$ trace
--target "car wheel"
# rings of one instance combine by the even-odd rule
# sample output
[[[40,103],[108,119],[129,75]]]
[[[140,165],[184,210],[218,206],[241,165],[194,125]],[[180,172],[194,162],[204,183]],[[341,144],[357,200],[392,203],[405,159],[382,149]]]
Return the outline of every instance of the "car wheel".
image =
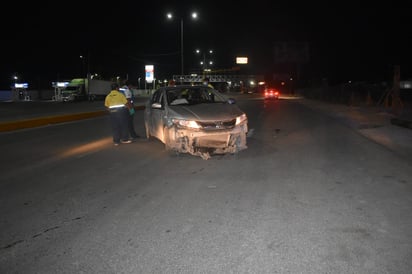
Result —
[[[242,133],[241,135],[236,138],[234,145],[235,148],[233,153],[231,154],[238,155],[240,151],[244,149],[246,145],[246,140],[247,136],[246,133]]]
[[[165,127],[163,132],[164,134],[164,139],[165,149],[169,154],[171,156],[179,156],[180,154],[172,145],[170,139],[170,132],[174,129],[172,128],[169,129]]]
[[[146,122],[145,125],[145,129],[146,139],[149,141],[153,139],[152,135],[150,134],[150,130],[148,125],[147,124]]]
[[[169,129],[165,127],[163,131],[164,137],[164,142],[166,151],[170,151],[171,149],[170,139],[169,134]]]

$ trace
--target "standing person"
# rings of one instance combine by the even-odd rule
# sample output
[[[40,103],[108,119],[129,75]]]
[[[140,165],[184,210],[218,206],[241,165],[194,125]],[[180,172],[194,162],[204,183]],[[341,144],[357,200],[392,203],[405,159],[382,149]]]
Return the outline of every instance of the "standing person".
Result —
[[[136,134],[134,127],[134,118],[135,112],[134,107],[133,96],[132,92],[129,87],[127,82],[125,82],[123,86],[120,89],[120,90],[125,96],[128,102],[129,107],[128,124],[128,130],[129,134],[132,139],[136,139],[140,137]]]
[[[208,79],[207,77],[203,79],[203,85],[207,86],[214,89],[214,87],[211,83],[210,85],[209,78]]]
[[[210,85],[209,78],[207,77],[203,79],[203,85],[204,85],[210,88],[214,89],[214,87],[211,83]],[[213,93],[209,91],[209,95],[208,93],[211,102],[214,102],[215,98],[214,99],[214,95]]]
[[[115,146],[117,146],[121,143],[127,144],[132,142],[128,137],[128,120],[129,112],[127,106],[128,102],[124,94],[119,91],[119,86],[116,82],[111,85],[111,91],[105,98],[105,106],[110,113],[110,119],[112,131],[113,141]]]

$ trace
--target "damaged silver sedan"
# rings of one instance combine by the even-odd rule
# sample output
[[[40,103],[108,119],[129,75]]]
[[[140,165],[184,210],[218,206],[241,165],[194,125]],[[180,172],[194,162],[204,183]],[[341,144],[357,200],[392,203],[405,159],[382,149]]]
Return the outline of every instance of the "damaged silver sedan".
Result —
[[[208,159],[214,154],[236,153],[247,148],[247,144],[248,120],[246,115],[235,103],[234,99],[228,98],[216,90],[207,86],[199,85],[177,85],[179,86],[162,87],[155,91],[151,96],[146,105],[144,113],[144,120],[147,139],[153,137],[159,140],[165,145],[165,149],[177,153],[187,153],[207,159]]]

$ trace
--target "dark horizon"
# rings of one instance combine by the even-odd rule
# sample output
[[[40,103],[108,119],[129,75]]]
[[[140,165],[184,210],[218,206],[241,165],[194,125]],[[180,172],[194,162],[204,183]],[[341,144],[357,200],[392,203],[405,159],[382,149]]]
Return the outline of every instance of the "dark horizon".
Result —
[[[302,79],[317,81],[326,77],[331,84],[349,81],[391,81],[395,64],[401,68],[401,79],[412,79],[412,44],[411,23],[409,18],[410,8],[373,8],[352,10],[348,9],[330,8],[325,11],[298,11],[279,7],[275,8],[269,3],[262,1],[240,7],[228,4],[208,2],[196,6],[200,19],[194,23],[185,17],[193,5],[187,5],[183,2],[176,4],[145,3],[138,6],[133,2],[121,1],[108,8],[102,5],[75,6],[61,5],[64,9],[55,7],[50,4],[37,11],[27,3],[24,9],[15,7],[19,12],[19,21],[11,16],[1,18],[6,40],[3,44],[0,89],[8,88],[12,81],[12,76],[16,73],[31,86],[46,85],[52,81],[72,79],[85,75],[85,71],[102,74],[106,78],[118,75],[136,80],[144,75],[144,64],[155,64],[155,77],[159,79],[180,73],[180,18],[184,23],[184,47],[185,73],[196,68],[198,60],[194,52],[195,48],[214,49],[215,69],[227,69],[235,66],[235,56],[248,56],[250,63],[241,67],[240,73],[265,75],[269,77],[275,73],[283,73],[284,68],[297,67],[296,63],[289,65],[276,62],[274,54],[275,45],[281,42],[309,44],[309,59],[299,66]],[[182,14],[173,22],[167,22],[165,15],[170,7]],[[87,58],[80,60],[80,54]]]

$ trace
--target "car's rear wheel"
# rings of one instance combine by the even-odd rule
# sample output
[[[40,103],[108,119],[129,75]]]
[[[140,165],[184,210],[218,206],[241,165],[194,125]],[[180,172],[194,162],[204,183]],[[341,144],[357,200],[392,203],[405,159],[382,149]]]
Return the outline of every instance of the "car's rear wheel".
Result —
[[[152,138],[152,136],[151,136],[149,127],[147,123],[145,123],[145,131],[147,140],[151,140]]]

